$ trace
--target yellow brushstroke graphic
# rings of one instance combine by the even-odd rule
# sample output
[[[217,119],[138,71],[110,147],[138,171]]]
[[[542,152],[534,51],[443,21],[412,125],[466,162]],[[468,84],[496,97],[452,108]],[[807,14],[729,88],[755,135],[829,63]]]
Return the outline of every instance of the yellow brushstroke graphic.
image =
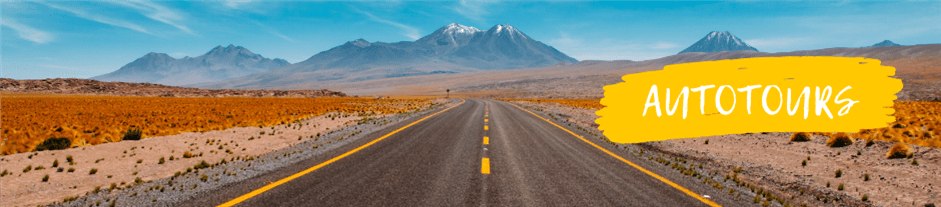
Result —
[[[597,111],[599,128],[612,141],[622,143],[632,143],[728,134],[768,132],[788,132],[799,131],[822,132],[856,132],[861,129],[884,127],[895,119],[891,115],[894,111],[891,106],[902,86],[901,80],[889,77],[895,75],[895,67],[881,66],[881,61],[876,59],[843,57],[761,57],[731,60],[711,61],[669,65],[662,70],[626,75],[622,77],[625,82],[604,86],[605,96],[600,103],[606,107]]]

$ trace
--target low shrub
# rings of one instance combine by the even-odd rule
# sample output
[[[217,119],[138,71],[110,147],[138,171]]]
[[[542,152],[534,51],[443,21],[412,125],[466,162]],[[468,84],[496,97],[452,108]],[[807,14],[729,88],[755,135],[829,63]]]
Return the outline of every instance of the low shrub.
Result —
[[[804,132],[797,132],[792,135],[790,140],[793,142],[803,142],[810,141],[812,140],[812,136],[810,133]]]
[[[887,154],[887,158],[889,159],[902,158],[906,158],[908,155],[909,148],[906,144],[900,143],[896,143],[893,147],[892,146]]]
[[[122,139],[125,140],[140,140],[142,137],[142,131],[139,129],[128,129],[124,135]]]
[[[47,174],[42,177],[42,182],[48,182],[49,179],[49,175]]]
[[[165,163],[165,159],[166,158],[163,157],[159,158],[158,163],[159,164],[164,164]]]
[[[842,132],[831,135],[827,142],[826,141],[827,146],[832,147],[842,147],[847,146],[853,144],[853,142],[852,138],[850,138],[848,134],[843,132]]]
[[[93,175],[97,173],[98,170],[96,168],[92,168],[89,172],[89,175]]]
[[[836,178],[840,178],[841,177],[843,173],[842,170],[839,169],[835,171],[835,176]]]
[[[67,149],[71,146],[71,142],[69,139],[62,137],[58,137],[60,138],[50,138],[45,140],[36,147],[36,151],[53,150],[58,150]]]

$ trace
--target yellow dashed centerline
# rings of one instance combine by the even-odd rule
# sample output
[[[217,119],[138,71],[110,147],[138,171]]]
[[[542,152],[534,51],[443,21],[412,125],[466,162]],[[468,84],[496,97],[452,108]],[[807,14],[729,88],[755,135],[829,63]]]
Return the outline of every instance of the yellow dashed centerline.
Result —
[[[484,145],[488,145],[489,143],[489,137],[485,136],[483,138],[483,143]]]
[[[485,122],[488,122],[488,119],[484,119]]]
[[[482,174],[490,174],[490,163],[489,158],[482,158],[481,171]]]
[[[484,130],[488,130],[489,129],[487,125],[485,125],[484,128]]]

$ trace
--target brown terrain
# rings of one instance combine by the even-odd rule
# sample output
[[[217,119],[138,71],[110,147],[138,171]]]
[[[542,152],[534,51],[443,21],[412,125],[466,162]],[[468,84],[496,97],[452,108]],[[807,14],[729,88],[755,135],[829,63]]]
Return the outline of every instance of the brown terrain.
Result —
[[[36,93],[59,94],[104,95],[127,96],[172,97],[345,97],[345,93],[326,90],[250,90],[228,89],[203,89],[161,85],[148,83],[108,82],[103,82],[94,80],[69,78],[65,79],[17,80],[2,78],[0,82],[0,91],[8,93]]]

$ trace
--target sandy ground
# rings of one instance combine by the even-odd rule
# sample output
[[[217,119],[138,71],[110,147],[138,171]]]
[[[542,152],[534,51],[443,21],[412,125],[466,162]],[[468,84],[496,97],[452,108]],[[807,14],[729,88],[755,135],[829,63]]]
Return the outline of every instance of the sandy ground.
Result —
[[[886,159],[886,153],[894,143],[878,141],[867,148],[864,141],[857,140],[852,146],[833,148],[825,146],[826,136],[814,135],[814,140],[809,142],[789,142],[792,133],[769,133],[765,134],[742,134],[671,140],[638,144],[619,144],[631,149],[639,148],[661,153],[668,157],[678,157],[703,164],[708,171],[719,172],[717,181],[726,174],[733,174],[733,168],[739,168],[738,177],[754,186],[773,189],[776,195],[785,195],[790,203],[807,203],[811,206],[831,205],[867,206],[922,206],[930,203],[941,204],[941,149],[909,145],[919,165],[911,165],[913,159]],[[587,129],[597,130],[595,110],[575,108],[554,103],[535,104],[527,102],[516,102],[521,105],[536,107]],[[834,173],[838,169],[842,171],[841,177],[837,178]],[[749,201],[755,194],[741,196]],[[801,162],[809,157],[807,165],[802,167]],[[860,201],[864,195],[868,196],[868,202]],[[869,174],[870,180],[864,181],[864,174]],[[726,186],[736,185],[726,179]],[[843,190],[837,189],[840,184],[845,185]],[[744,195],[748,189],[738,190]]]
[[[355,125],[357,120],[364,118],[381,118],[389,115],[362,117],[332,113],[296,123],[261,128],[255,127],[241,127],[201,133],[195,132],[169,136],[146,138],[139,141],[124,141],[64,150],[14,154],[0,157],[0,171],[11,173],[0,178],[0,206],[30,206],[46,204],[62,200],[67,197],[84,195],[99,186],[103,189],[109,188],[112,183],[117,184],[121,189],[132,185],[137,177],[145,181],[171,177],[177,172],[183,172],[202,161],[212,164],[222,161],[258,156],[313,139],[319,139],[318,135]],[[184,152],[189,152],[198,156],[190,158],[183,158]],[[67,163],[67,156],[74,158],[74,164]],[[48,182],[41,181],[45,175],[49,176]],[[58,160],[58,167],[52,167],[54,160]],[[165,164],[158,163],[161,158],[165,158]],[[90,174],[91,169],[97,169],[96,174]],[[435,101],[435,103],[444,102],[443,98]],[[23,170],[28,166],[32,169],[27,172]],[[41,166],[46,169],[34,169]],[[74,168],[74,172],[67,171]]]

